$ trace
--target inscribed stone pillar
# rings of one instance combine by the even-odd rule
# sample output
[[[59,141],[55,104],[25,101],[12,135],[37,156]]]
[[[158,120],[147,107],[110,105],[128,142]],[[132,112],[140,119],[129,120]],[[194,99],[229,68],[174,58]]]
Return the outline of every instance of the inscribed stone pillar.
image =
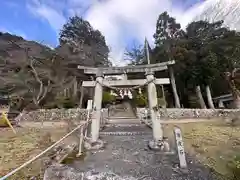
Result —
[[[153,137],[155,141],[162,140],[163,134],[161,124],[158,118],[158,111],[154,110],[155,109],[153,108],[158,106],[157,98],[157,94],[156,87],[154,82],[150,82],[147,89],[148,91],[148,100],[150,113],[152,122],[153,136]],[[154,73],[150,71],[146,72],[146,77],[147,81],[150,81],[154,79]]]
[[[97,75],[95,88],[94,99],[94,104],[93,108],[94,112],[94,116],[92,121],[91,128],[92,129],[91,131],[92,141],[95,142],[98,140],[99,136],[100,125],[101,115],[102,98],[103,90],[102,84],[103,80],[103,76],[102,73],[98,73]]]

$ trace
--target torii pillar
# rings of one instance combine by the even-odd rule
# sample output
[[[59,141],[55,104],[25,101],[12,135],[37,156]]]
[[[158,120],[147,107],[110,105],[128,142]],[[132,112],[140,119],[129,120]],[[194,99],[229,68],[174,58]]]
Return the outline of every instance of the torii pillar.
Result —
[[[92,120],[91,127],[91,134],[92,142],[96,142],[99,138],[100,124],[101,117],[102,99],[103,89],[102,85],[103,81],[103,73],[99,71],[96,75],[96,81],[94,97],[94,102],[93,108],[94,112],[94,116]]]
[[[156,87],[155,83],[153,82],[154,78],[154,72],[148,70],[147,72],[146,70],[146,78],[148,82],[151,81],[148,85],[147,90],[148,88],[148,100],[151,117],[152,122],[153,136],[154,141],[158,141],[163,139],[163,133],[160,121],[160,119],[158,119],[158,111],[153,109],[158,107],[158,103]]]

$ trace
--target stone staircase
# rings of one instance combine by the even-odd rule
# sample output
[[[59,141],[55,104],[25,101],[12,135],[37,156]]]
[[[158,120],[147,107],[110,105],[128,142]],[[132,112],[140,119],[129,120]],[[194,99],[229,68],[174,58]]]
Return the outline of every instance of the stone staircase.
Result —
[[[125,116],[125,117],[123,116],[121,117],[109,117],[108,120],[108,124],[121,124],[119,125],[124,124],[140,124],[140,120],[138,118],[134,117]]]
[[[123,136],[127,136],[142,135],[151,134],[151,130],[149,129],[144,125],[139,124],[137,125],[127,124],[124,126],[118,124],[114,124],[116,125],[108,126],[104,129],[101,132],[100,130],[100,135],[104,136],[107,135]]]
[[[104,128],[100,131],[100,135],[104,136],[109,135],[123,136],[140,135],[151,134],[151,129],[148,128],[145,124],[141,124],[140,120],[136,117],[131,108],[124,108],[124,105],[123,105],[119,107],[121,108],[116,109],[115,108],[113,113],[112,111],[112,116],[109,117],[107,123]]]

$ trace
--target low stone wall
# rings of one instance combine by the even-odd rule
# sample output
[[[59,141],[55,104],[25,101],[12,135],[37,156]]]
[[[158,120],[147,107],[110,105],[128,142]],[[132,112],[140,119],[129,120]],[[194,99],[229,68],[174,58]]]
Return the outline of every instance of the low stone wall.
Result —
[[[223,117],[227,117],[232,116],[238,113],[240,114],[240,109],[184,109],[171,108],[167,109],[160,109],[159,111],[160,117],[162,117],[168,119],[176,119],[193,118],[206,118]],[[146,109],[144,108],[137,108],[137,116],[140,118],[146,116]]]
[[[87,118],[87,109],[82,109],[76,108],[74,109],[42,109],[34,111],[28,112],[23,112],[21,116],[22,117],[16,117],[21,121],[37,121],[35,122],[44,121],[50,121],[69,120],[75,120],[77,121],[82,120],[86,120]],[[104,118],[108,116],[108,110],[106,109],[102,109],[102,115]]]
[[[102,109],[102,118],[106,120],[107,117],[108,119],[108,116],[109,112],[107,108],[103,108],[105,109]]]

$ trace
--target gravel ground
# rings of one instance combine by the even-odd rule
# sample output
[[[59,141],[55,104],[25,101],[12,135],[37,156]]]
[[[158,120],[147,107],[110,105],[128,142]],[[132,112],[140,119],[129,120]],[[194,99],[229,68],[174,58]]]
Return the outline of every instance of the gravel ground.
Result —
[[[218,180],[217,176],[212,170],[207,168],[200,164],[191,157],[187,155],[188,171],[181,171],[177,168],[178,160],[177,155],[168,155],[162,154],[158,152],[154,152],[147,149],[147,145],[148,141],[152,139],[151,130],[147,128],[143,129],[142,125],[138,130],[148,132],[143,135],[125,136],[116,136],[112,135],[108,136],[102,136],[103,140],[107,142],[105,149],[94,152],[86,158],[84,162],[82,161],[76,161],[70,166],[80,171],[88,172],[92,170],[98,172],[112,172],[122,177],[127,176],[131,176],[136,178],[140,180]],[[123,131],[129,131],[128,127],[125,128],[121,127],[108,127],[103,131],[112,131],[116,132]],[[134,127],[134,131],[137,131],[137,127]]]

